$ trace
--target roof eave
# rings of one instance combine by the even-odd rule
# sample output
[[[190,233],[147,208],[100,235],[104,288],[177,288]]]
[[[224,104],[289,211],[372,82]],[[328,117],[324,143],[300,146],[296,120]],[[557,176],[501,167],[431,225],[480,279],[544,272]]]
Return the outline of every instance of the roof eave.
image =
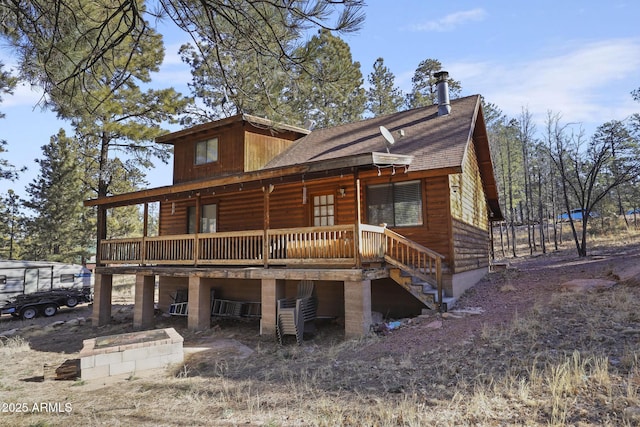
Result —
[[[358,168],[388,166],[410,166],[414,156],[398,155],[372,152],[351,156],[287,166],[233,174],[196,181],[191,181],[173,185],[153,188],[83,201],[85,206],[93,206],[116,207],[164,200],[169,196],[176,196],[214,187],[259,181],[266,181],[286,176],[310,174],[320,172],[340,171]]]
[[[267,127],[279,131],[287,131],[297,133],[301,135],[308,135],[311,131],[303,128],[282,123],[275,122],[271,120],[246,114],[239,114],[234,116],[194,126],[174,132],[162,135],[156,138],[155,142],[163,144],[173,144],[187,137],[191,136],[238,122],[246,122],[258,127]]]

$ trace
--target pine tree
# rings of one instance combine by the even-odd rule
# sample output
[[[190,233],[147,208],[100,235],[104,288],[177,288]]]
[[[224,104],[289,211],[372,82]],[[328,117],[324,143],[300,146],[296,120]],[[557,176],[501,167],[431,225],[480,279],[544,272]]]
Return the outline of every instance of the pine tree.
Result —
[[[110,209],[107,214],[107,239],[123,238],[143,235],[143,218],[139,206],[124,206]],[[127,167],[120,159],[114,159],[112,163],[113,169],[112,174],[113,182],[112,189],[115,194],[120,194],[130,192],[138,189],[140,184],[144,181],[144,176],[134,168]]]
[[[416,108],[424,106],[432,105],[437,103],[437,81],[434,76],[437,72],[442,71],[442,64],[437,59],[426,59],[420,63],[414,74],[412,81],[412,92],[406,96],[406,101],[408,108]],[[458,97],[461,91],[461,86],[460,82],[449,78],[448,85],[451,99]]]
[[[171,148],[155,144],[155,138],[165,132],[160,124],[177,122],[176,115],[184,110],[189,100],[184,98],[172,88],[159,90],[144,90],[139,86],[151,81],[150,72],[158,71],[164,56],[162,37],[150,31],[139,34],[128,35],[138,48],[135,56],[127,56],[127,48],[113,49],[109,63],[100,68],[96,67],[92,82],[83,81],[84,90],[72,93],[52,88],[50,92],[52,106],[60,117],[70,119],[75,129],[77,139],[83,148],[78,154],[89,163],[84,167],[90,175],[88,186],[101,198],[111,193],[110,187],[114,182],[116,168],[122,166],[134,173],[141,168],[151,168],[155,158],[167,163]],[[120,155],[128,159],[115,166],[113,161]],[[116,75],[127,72],[128,77],[123,83]]]
[[[241,113],[250,114],[290,123],[296,118],[292,117],[290,105],[284,97],[293,77],[290,68],[283,68],[279,57],[268,55],[261,55],[251,48],[252,38],[236,37],[239,30],[221,16],[215,16],[218,31],[224,34],[225,44],[213,43],[209,40],[210,35],[208,31],[199,33],[197,41],[181,46],[180,53],[183,61],[191,66],[192,81],[189,85],[193,96],[199,100],[198,105],[204,106],[192,112],[188,120],[208,121]],[[261,3],[247,10],[246,14],[252,17],[251,21],[267,18],[274,33],[278,40],[265,39],[262,44],[271,43],[262,47],[273,51],[280,49],[290,52],[300,34],[288,26],[276,5]],[[207,15],[203,9],[195,9],[201,15]]]
[[[3,70],[4,64],[0,61],[0,104],[2,101],[2,94],[11,94],[17,83],[17,79],[8,72]],[[19,172],[25,170],[25,168],[19,170],[13,165],[6,160],[0,158],[0,179],[15,180],[18,176]],[[0,154],[6,152],[7,141],[2,139],[2,135],[0,133]],[[4,114],[0,112],[0,119],[4,118]]]
[[[295,82],[296,89],[291,92],[291,100],[296,110],[302,114],[304,121],[312,121],[319,127],[329,127],[360,120],[364,112],[366,99],[360,67],[360,63],[353,61],[349,45],[338,37],[332,35],[330,31],[323,29],[318,34],[311,38],[299,55],[306,60],[297,68],[299,76]]]
[[[373,72],[369,75],[368,80],[370,86],[367,92],[367,108],[374,116],[378,116],[393,113],[400,110],[404,102],[404,98],[401,90],[395,86],[395,77],[391,71],[385,66],[383,58],[378,58],[373,65]]]
[[[88,220],[90,210],[83,206],[83,201],[87,196],[82,178],[82,170],[78,162],[78,147],[73,138],[67,137],[63,129],[51,138],[49,144],[42,147],[43,158],[35,160],[40,167],[39,175],[25,189],[30,198],[23,204],[35,214],[28,222],[27,227],[29,238],[24,248],[26,257],[35,260],[44,260],[74,263],[79,263],[88,257],[87,249],[92,242],[90,238],[92,226]]]
[[[0,223],[0,258],[13,259],[18,258],[19,251],[19,243],[24,236],[23,227],[24,223],[24,219],[21,213],[21,208],[22,204],[18,195],[13,190],[9,189],[6,196],[0,199],[0,215],[3,219]]]
[[[243,40],[243,51],[237,52],[237,56],[245,55],[274,58],[284,71],[299,60],[281,37],[280,23],[284,25],[285,33],[301,33],[312,27],[329,29],[344,32],[357,31],[364,19],[364,2],[360,0],[327,1],[323,0],[302,0],[278,2],[270,0],[213,0],[183,1],[161,0],[152,2],[139,0],[120,0],[116,2],[98,2],[90,0],[27,0],[0,2],[0,35],[12,44],[18,62],[23,65],[30,82],[42,86],[47,93],[54,90],[74,97],[78,91],[91,90],[104,74],[104,66],[113,72],[108,88],[112,90],[128,81],[129,64],[123,64],[124,68],[111,66],[113,56],[132,58],[140,54],[141,40],[154,29],[147,19],[168,18],[181,30],[200,43],[225,51],[232,50],[237,40]],[[232,71],[235,64],[219,62],[226,72]],[[270,8],[274,13],[262,14],[263,8]],[[147,12],[146,3],[154,6],[153,10]],[[276,17],[279,25],[273,25]]]

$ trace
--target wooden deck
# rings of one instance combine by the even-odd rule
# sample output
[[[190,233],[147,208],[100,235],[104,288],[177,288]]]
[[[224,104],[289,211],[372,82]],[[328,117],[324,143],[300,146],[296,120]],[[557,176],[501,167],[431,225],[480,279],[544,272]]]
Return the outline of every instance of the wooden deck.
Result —
[[[285,266],[322,269],[341,268],[358,268],[371,263],[386,263],[431,283],[437,287],[440,298],[442,290],[442,261],[444,257],[384,227],[362,224],[350,225],[206,233],[106,240],[100,241],[99,264],[117,267],[137,265],[143,267],[160,266],[219,267],[274,267]]]
[[[234,265],[262,265],[266,267],[273,265],[312,264],[347,266],[356,266],[358,259],[375,260],[382,260],[384,254],[380,249],[384,228],[367,226],[361,233],[364,239],[359,250],[355,225],[327,227],[314,227],[191,234],[104,240],[100,241],[100,264],[114,264],[215,266]]]

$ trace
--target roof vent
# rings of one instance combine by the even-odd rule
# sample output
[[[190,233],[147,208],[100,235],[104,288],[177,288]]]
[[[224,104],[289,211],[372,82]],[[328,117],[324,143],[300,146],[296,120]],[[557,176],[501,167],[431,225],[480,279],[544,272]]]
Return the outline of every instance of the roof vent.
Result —
[[[450,113],[451,109],[449,97],[448,78],[449,74],[445,71],[435,72],[434,75],[437,81],[436,83],[438,102],[438,116],[446,115]]]

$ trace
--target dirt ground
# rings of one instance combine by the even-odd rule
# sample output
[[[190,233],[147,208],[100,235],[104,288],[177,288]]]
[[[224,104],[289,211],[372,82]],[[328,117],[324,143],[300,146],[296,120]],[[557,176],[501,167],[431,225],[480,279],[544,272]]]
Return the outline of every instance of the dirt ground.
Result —
[[[384,355],[391,355],[395,352],[402,353],[440,346],[447,346],[457,342],[462,342],[480,334],[483,329],[489,329],[510,323],[515,316],[524,314],[538,304],[544,304],[550,300],[555,293],[563,292],[561,285],[573,279],[603,279],[626,282],[640,279],[640,242],[623,248],[616,246],[602,246],[594,248],[587,258],[577,258],[575,248],[569,248],[544,255],[536,255],[503,260],[507,267],[504,271],[493,272],[462,296],[448,314],[441,316],[435,313],[412,320],[404,327],[390,333],[384,340],[368,346],[362,353],[373,360]]]
[[[386,356],[440,346],[446,346],[456,342],[463,342],[480,333],[484,329],[508,323],[513,317],[549,300],[553,294],[561,291],[560,285],[570,280],[599,278],[628,281],[640,274],[640,242],[622,247],[616,245],[595,247],[586,258],[578,258],[573,247],[543,255],[526,256],[504,260],[505,270],[492,273],[463,295],[449,312],[443,315],[433,312],[411,319],[400,319],[402,326],[385,334],[384,338],[357,350],[359,357],[374,360]],[[0,336],[20,335],[27,340],[33,350],[73,355],[81,351],[83,339],[132,331],[132,304],[113,304],[111,324],[99,327],[91,327],[91,305],[84,304],[72,309],[62,308],[56,316],[25,321],[5,316],[0,317]],[[276,342],[275,338],[259,336],[259,320],[214,319],[211,331],[191,332],[186,329],[186,318],[164,316],[158,313],[155,327],[174,327],[185,339],[185,347],[198,346],[221,339],[232,339],[250,348]],[[306,341],[305,345],[322,345],[342,340],[342,324],[325,322],[318,325],[319,333]],[[345,353],[344,358],[353,356]]]
[[[68,425],[86,425],[87,417],[97,417],[92,425],[105,425],[148,410],[145,403],[127,404],[151,390],[172,390],[153,396],[170,406],[174,394],[181,397],[176,404],[184,404],[185,397],[177,392],[183,388],[196,396],[218,395],[210,387],[250,384],[251,393],[242,389],[236,405],[243,406],[249,395],[256,392],[262,400],[260,410],[248,414],[237,411],[228,425],[246,424],[243,420],[251,420],[251,425],[306,425],[290,421],[254,423],[261,415],[286,407],[288,389],[305,389],[312,383],[319,403],[338,395],[341,400],[370,396],[383,402],[406,393],[415,401],[415,391],[425,392],[424,404],[447,408],[446,399],[452,399],[469,385],[468,380],[495,372],[510,371],[509,360],[529,357],[533,353],[549,358],[582,346],[606,345],[613,368],[622,369],[626,355],[637,351],[640,318],[635,313],[636,296],[632,297],[629,323],[611,324],[620,329],[613,340],[599,342],[567,340],[567,332],[581,327],[560,310],[555,319],[543,320],[548,326],[557,321],[559,326],[540,333],[541,347],[528,343],[525,348],[493,349],[491,341],[484,338],[529,312],[551,304],[555,297],[566,293],[561,286],[572,279],[601,279],[640,286],[640,238],[592,247],[589,257],[579,258],[571,247],[544,255],[526,256],[505,260],[506,269],[490,273],[463,296],[447,314],[431,312],[411,319],[400,319],[400,328],[345,342],[341,322],[318,322],[317,333],[306,338],[300,348],[293,338],[281,347],[275,337],[259,336],[259,320],[214,319],[211,330],[196,332],[186,330],[186,318],[156,315],[156,327],[174,327],[185,339],[185,363],[180,372],[166,373],[154,380],[126,383],[129,391],[116,406],[126,408],[116,410],[99,397],[103,386],[105,393],[118,393],[118,385],[107,384],[97,387],[66,382],[44,382],[33,392],[45,396],[69,395],[76,403]],[[54,317],[24,321],[5,316],[0,317],[0,337],[21,336],[31,349],[26,355],[33,361],[4,360],[0,389],[25,398],[16,390],[31,382],[39,382],[43,363],[60,363],[66,359],[77,358],[84,339],[132,331],[132,305],[118,299],[113,307],[111,325],[91,327],[91,306],[85,304],[72,309],[63,309]],[[203,419],[194,425],[216,425],[221,416],[231,412],[214,407],[218,399],[207,399],[196,412],[201,415],[210,414],[212,422]],[[546,425],[550,419],[542,402],[537,409],[528,408],[514,419],[525,420],[534,415],[540,420],[529,425]],[[606,406],[601,412],[616,426],[622,410]],[[584,425],[601,425],[603,418],[592,418],[588,415],[574,415],[590,421]],[[139,425],[160,425],[146,412],[148,420]],[[176,378],[196,381],[201,390],[190,383],[178,382]],[[437,358],[443,362],[435,368],[429,364]],[[598,293],[604,299],[608,298],[605,290]],[[584,341],[596,336],[588,332]],[[90,406],[82,399],[93,399]],[[310,425],[326,425],[319,421]]]

